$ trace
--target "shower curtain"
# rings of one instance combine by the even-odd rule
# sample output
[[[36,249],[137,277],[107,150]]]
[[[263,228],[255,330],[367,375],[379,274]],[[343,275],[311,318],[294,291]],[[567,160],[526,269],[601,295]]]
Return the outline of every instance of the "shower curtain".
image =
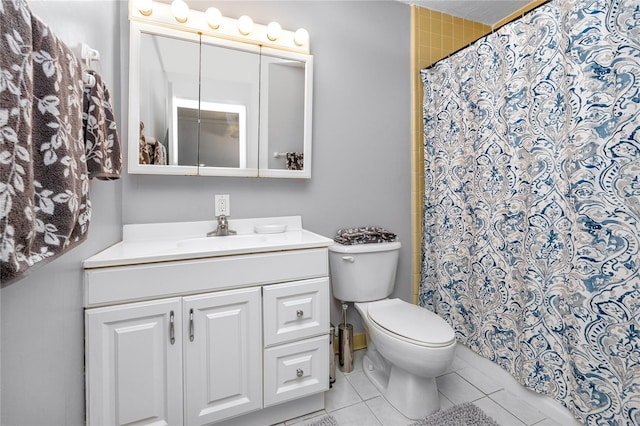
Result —
[[[425,187],[420,304],[438,313],[454,327],[458,339],[477,353],[499,364],[527,387],[558,400],[587,425],[640,425],[640,0],[556,0],[546,4],[421,73],[424,83]]]

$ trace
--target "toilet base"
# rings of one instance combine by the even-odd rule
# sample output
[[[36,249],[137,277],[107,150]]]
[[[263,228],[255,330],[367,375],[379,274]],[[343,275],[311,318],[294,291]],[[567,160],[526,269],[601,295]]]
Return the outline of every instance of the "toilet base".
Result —
[[[434,413],[440,409],[440,402],[435,377],[427,378],[415,376],[400,368],[391,364],[382,357],[369,342],[368,348],[363,360],[363,370],[365,374],[387,401],[407,418],[417,420]]]

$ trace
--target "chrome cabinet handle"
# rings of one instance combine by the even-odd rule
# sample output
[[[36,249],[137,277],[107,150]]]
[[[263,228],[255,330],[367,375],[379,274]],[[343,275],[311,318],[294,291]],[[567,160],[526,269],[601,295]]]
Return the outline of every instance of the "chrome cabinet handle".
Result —
[[[298,368],[296,371],[296,375],[298,378],[303,376],[304,373],[302,369]]]
[[[303,310],[300,309],[296,311],[296,314],[297,318],[302,318],[304,314]]]
[[[193,313],[193,309],[190,309],[189,316],[189,333],[190,331],[189,339],[192,343],[194,340],[194,324]]]
[[[170,344],[173,345],[175,344],[175,335],[174,316],[174,311],[170,311],[169,331],[170,340]]]

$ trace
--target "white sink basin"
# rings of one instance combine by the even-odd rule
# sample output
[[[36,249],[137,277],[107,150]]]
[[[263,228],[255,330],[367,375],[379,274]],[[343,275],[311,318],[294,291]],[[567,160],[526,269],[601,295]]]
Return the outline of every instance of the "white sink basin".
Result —
[[[216,221],[210,221],[124,225],[123,240],[111,247],[85,260],[83,265],[85,269],[105,267],[202,258],[287,250],[294,250],[328,246],[334,244],[332,240],[303,229],[300,216],[229,220],[229,229],[237,231],[236,235],[206,237],[206,234],[216,228]],[[256,229],[270,231],[281,228],[287,231],[276,233],[255,233]]]
[[[272,234],[246,234],[223,236],[216,236],[184,239],[177,242],[177,246],[190,251],[204,251],[208,252],[222,250],[242,250],[261,247],[277,245],[292,240],[296,235],[299,236],[300,232],[293,231],[291,234],[286,233]]]

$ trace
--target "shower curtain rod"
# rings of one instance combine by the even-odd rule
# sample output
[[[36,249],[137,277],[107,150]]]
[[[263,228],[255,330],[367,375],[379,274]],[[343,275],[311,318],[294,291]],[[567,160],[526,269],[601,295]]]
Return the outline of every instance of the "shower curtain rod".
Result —
[[[447,59],[465,49],[471,46],[476,43],[487,35],[475,40],[464,46],[459,48],[456,50],[450,53],[446,56],[425,67],[420,70],[422,71],[427,70],[433,67],[443,60]],[[497,30],[504,26],[516,21],[516,20],[524,18],[528,14],[534,11],[545,4],[549,3],[554,0],[547,0],[530,10],[521,14],[519,18],[515,19],[504,24],[497,28],[492,28],[491,33],[492,34]]]

